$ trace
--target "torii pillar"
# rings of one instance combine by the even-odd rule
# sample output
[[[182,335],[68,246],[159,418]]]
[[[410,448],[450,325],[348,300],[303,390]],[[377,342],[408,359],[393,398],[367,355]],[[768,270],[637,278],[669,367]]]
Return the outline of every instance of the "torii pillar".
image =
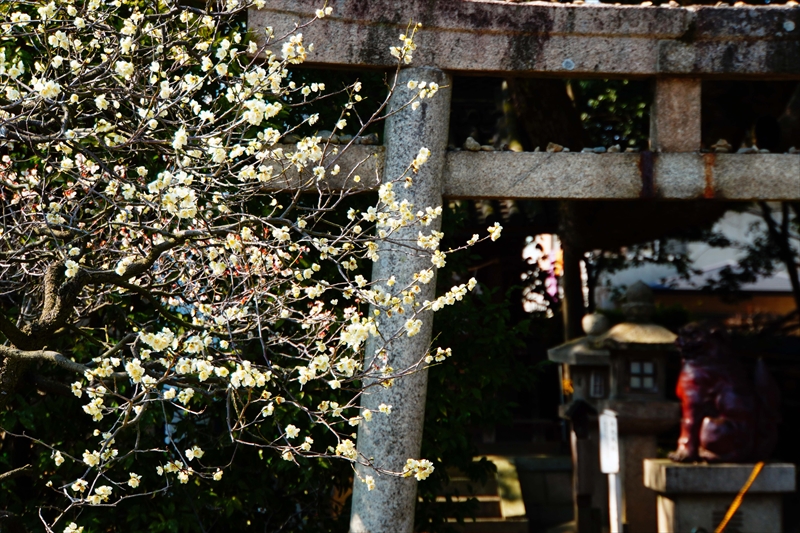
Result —
[[[394,188],[398,201],[406,199],[413,204],[415,210],[442,205],[443,175],[448,134],[452,79],[447,73],[434,68],[417,67],[400,70],[396,91],[391,98],[388,112],[393,113],[386,121],[384,142],[386,146],[384,182],[396,179],[402,175],[422,146],[431,151],[427,162],[414,177],[414,185],[407,189],[401,186]],[[382,403],[393,406],[390,416],[374,416],[371,421],[359,425],[357,445],[360,454],[370,460],[375,459],[375,466],[401,472],[408,458],[419,459],[422,439],[427,385],[427,370],[421,369],[396,381],[390,389],[379,386],[369,387],[362,397],[362,407],[376,412]],[[370,492],[365,483],[355,480],[350,525],[350,533],[412,533],[417,490],[417,479],[378,475],[370,469],[358,465],[360,476],[372,475],[376,485]],[[418,228],[401,228],[379,250],[380,259],[373,266],[372,280],[378,282],[395,275],[398,288],[412,282],[414,273],[432,266],[429,253],[419,253],[416,243]],[[433,313],[427,310],[419,318],[424,322],[421,331],[412,338],[403,334],[391,342],[387,348],[388,364],[395,369],[409,368],[424,357],[430,348]],[[408,80],[435,82],[442,88],[431,98],[422,99],[417,110],[406,105],[416,92],[407,88]],[[408,316],[396,314],[392,317],[378,316],[379,329],[383,335],[392,335],[403,328]],[[435,296],[436,277],[427,284],[420,284],[421,292],[417,294],[417,301],[433,300]],[[374,341],[367,343],[365,350],[365,365],[371,361],[379,344]],[[442,223],[440,217],[429,228],[439,230]]]

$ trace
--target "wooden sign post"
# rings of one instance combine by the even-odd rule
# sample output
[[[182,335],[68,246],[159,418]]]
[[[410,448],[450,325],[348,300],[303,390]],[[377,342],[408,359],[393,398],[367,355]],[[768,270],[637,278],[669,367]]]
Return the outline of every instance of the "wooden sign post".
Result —
[[[609,517],[611,533],[622,533],[622,495],[621,480],[619,475],[620,467],[620,460],[618,430],[617,417],[615,412],[605,409],[599,418],[600,440],[600,467],[602,473],[608,474],[609,492]]]

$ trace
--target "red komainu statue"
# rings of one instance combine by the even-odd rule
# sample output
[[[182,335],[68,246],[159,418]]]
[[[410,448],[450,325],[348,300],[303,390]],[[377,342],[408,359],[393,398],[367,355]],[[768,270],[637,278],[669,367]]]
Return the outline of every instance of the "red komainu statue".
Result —
[[[673,461],[684,462],[703,460],[711,462],[745,462],[765,460],[774,449],[777,439],[777,424],[779,420],[779,395],[777,385],[762,360],[758,359],[753,380],[749,379],[744,368],[731,354],[727,335],[721,327],[693,322],[681,329],[676,343],[682,353],[683,365],[677,384],[677,394],[682,403],[681,432],[677,450],[668,455]]]

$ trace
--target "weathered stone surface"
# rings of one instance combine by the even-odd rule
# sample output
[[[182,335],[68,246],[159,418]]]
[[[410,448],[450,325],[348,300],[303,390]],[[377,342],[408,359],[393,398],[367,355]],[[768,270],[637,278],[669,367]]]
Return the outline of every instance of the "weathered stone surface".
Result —
[[[696,530],[714,531],[722,520],[731,504],[734,495],[701,494],[703,495],[681,495],[673,497],[658,494],[657,503],[658,532],[666,533],[681,533]],[[726,529],[726,531],[735,531],[739,533],[782,533],[782,502],[781,495],[769,494],[752,494],[748,493]]]
[[[714,531],[723,518],[735,496],[748,479],[753,469],[754,464],[678,464],[666,459],[644,459],[644,486],[658,493],[657,501],[658,531],[666,533],[680,533],[697,528]],[[783,463],[767,463],[743,499],[741,505],[729,524],[729,528],[744,533],[780,533],[782,529],[782,493],[795,491],[795,465]]]
[[[650,120],[650,140],[651,150],[658,152],[692,152],[700,150],[701,140],[701,81],[696,78],[657,78],[655,85],[655,91]]]
[[[604,333],[610,329],[611,323],[609,319],[604,315],[595,311],[594,313],[586,314],[582,319],[581,324],[583,329],[587,336],[592,337],[596,337]]]
[[[447,152],[444,173],[444,196],[452,198],[514,198],[631,199],[644,196],[646,176],[642,163],[645,154],[631,153],[598,154],[590,153],[500,152],[460,152]],[[713,198],[743,200],[800,200],[800,157],[796,154],[728,154],[664,153],[651,155],[653,162],[650,188],[654,197],[669,199]],[[327,177],[319,183],[308,174],[299,175],[293,168],[287,168],[286,175],[264,184],[270,190],[305,189],[313,192],[318,187],[324,190],[375,190],[384,167],[385,147],[354,145],[337,157],[333,153],[325,160],[347,170],[358,165],[357,171]],[[287,154],[294,149],[293,145],[278,145]],[[355,174],[361,177],[359,182],[352,181]]]
[[[605,346],[615,346],[632,344],[637,345],[663,345],[672,346],[677,337],[676,335],[667,329],[657,324],[644,324],[624,322],[616,325],[598,339],[598,344]]]
[[[583,337],[565,343],[555,347],[548,349],[548,359],[555,362],[573,365],[606,366],[610,364],[610,352],[606,349],[597,349],[593,347],[590,339]]]
[[[693,464],[675,463],[668,459],[645,459],[644,486],[661,493],[673,494],[690,493],[694,494],[705,493],[723,493],[736,494],[747,480],[753,470],[754,464]],[[747,493],[775,493],[795,491],[795,465],[788,463],[767,463]]]
[[[445,174],[445,196],[451,197],[510,198],[636,198],[641,194],[641,180],[638,167],[639,158],[637,154],[604,154],[529,152],[522,153],[510,152],[479,153],[456,152],[448,153]]]
[[[438,69],[414,68],[400,71],[397,91],[390,102],[389,111],[398,111],[386,120],[385,135],[387,142],[384,173],[385,179],[392,180],[401,177],[422,146],[430,150],[429,159],[415,176],[413,188],[396,187],[395,191],[398,202],[408,200],[418,209],[441,206],[442,200],[442,177],[448,133],[451,77]],[[361,398],[361,406],[377,413],[381,403],[393,406],[391,417],[375,416],[371,421],[359,424],[357,444],[359,453],[370,460],[379,468],[400,472],[409,458],[418,459],[421,445],[427,386],[427,370],[422,368],[396,381],[392,387],[373,386],[367,388]],[[375,487],[371,492],[361,480],[354,479],[350,533],[412,533],[416,500],[416,479],[375,474],[374,470],[358,465],[360,476],[372,475],[375,479]],[[377,283],[396,277],[398,287],[404,287],[413,281],[413,274],[431,266],[430,254],[420,252],[416,244],[419,228],[401,228],[392,234],[391,242],[383,242],[379,250],[380,258],[373,265],[372,280]],[[395,314],[390,317],[381,314],[379,330],[386,340],[399,331],[399,335],[387,345],[385,357],[395,369],[412,368],[423,360],[430,347],[433,313],[428,311],[416,316],[422,321],[421,331],[412,337],[402,334],[407,315]],[[406,85],[410,79],[437,83],[443,87],[434,98],[423,100],[417,111],[408,106],[399,110],[413,95]],[[380,344],[372,337],[365,346],[365,367],[373,366]],[[435,277],[430,283],[420,285],[419,301],[434,300]],[[442,221],[440,217],[430,225],[429,230],[438,230]],[[383,285],[384,290],[395,290]]]
[[[722,198],[741,200],[783,200],[800,199],[800,156],[788,154],[719,154],[673,153],[656,154],[616,153],[612,154],[511,152],[479,153],[453,152],[447,154],[444,196],[456,198],[519,198],[630,199],[651,195],[663,199]],[[652,167],[649,173],[644,162],[648,156],[652,158]]]
[[[679,402],[661,401],[645,401],[608,399],[598,402],[598,407],[600,411],[607,409],[613,411],[617,414],[619,434],[648,434],[655,435],[673,428],[680,423],[681,407]],[[654,455],[641,455],[640,460],[646,457],[653,457]],[[641,475],[639,480],[641,484]]]
[[[775,198],[797,198],[800,194],[800,160],[797,156],[785,154],[752,154],[740,156],[733,154],[716,155],[713,176],[713,189],[720,191],[720,195],[730,199]]]
[[[682,154],[660,154],[654,158],[654,187],[659,197],[674,199],[687,199],[703,197],[705,192],[704,165],[703,157],[695,153],[686,153]]]
[[[781,77],[800,77],[800,28],[800,12],[787,6],[697,7],[680,8],[635,6],[557,4],[542,2],[515,3],[492,0],[414,0],[399,2],[392,0],[372,0],[365,2],[339,0],[328,3],[334,8],[333,15],[302,29],[307,42],[315,42],[316,50],[309,58],[310,63],[386,68],[396,64],[387,49],[398,44],[398,35],[405,32],[409,21],[422,22],[414,64],[432,66],[451,71],[502,72],[529,75],[545,72],[570,76],[640,76],[660,73],[707,76],[734,74]],[[279,37],[312,18],[319,4],[316,0],[268,0],[265,9],[249,13],[249,26],[257,36],[269,25]]]
[[[621,465],[622,483],[624,493],[623,504],[623,516],[626,529],[632,532],[657,532],[657,495],[653,491],[642,489],[643,467],[643,458],[657,456],[657,444],[655,434],[649,434],[633,434],[621,435],[619,440]],[[679,415],[676,409],[675,426],[678,422]]]

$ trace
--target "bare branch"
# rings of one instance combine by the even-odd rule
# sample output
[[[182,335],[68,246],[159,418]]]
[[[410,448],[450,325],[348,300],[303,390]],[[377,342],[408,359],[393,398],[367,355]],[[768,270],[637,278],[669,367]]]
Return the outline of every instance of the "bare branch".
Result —
[[[43,361],[51,363],[76,373],[82,374],[90,369],[86,366],[75,362],[69,359],[58,352],[45,350],[29,351],[21,350],[4,346],[0,346],[0,356],[11,359],[26,361]]]
[[[1,482],[7,479],[13,478],[25,473],[33,467],[30,463],[26,465],[12,470],[4,473],[0,474],[0,482]]]

